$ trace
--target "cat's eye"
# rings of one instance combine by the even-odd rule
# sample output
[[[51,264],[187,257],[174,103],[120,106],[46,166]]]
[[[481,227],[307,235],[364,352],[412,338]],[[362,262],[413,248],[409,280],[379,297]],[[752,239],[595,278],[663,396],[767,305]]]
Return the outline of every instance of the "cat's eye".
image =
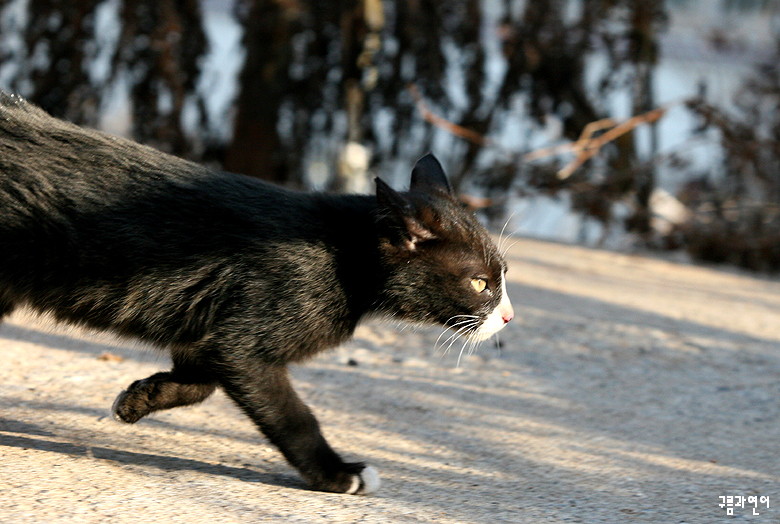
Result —
[[[487,283],[485,279],[479,278],[472,278],[471,280],[471,284],[474,289],[477,293],[481,293],[482,292],[486,289],[487,285]]]

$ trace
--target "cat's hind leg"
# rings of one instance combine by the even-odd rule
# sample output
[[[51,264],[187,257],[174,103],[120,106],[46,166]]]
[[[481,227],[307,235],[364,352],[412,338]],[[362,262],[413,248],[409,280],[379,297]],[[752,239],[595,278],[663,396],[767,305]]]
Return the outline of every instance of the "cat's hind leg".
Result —
[[[293,389],[285,366],[261,365],[254,362],[231,367],[223,366],[220,381],[222,388],[255,423],[274,445],[279,448],[289,463],[297,469],[313,490],[352,494],[367,494],[376,491],[380,484],[379,475],[375,469],[361,462],[347,463],[331,448],[321,433],[318,422],[307,406],[302,402]]]
[[[127,423],[134,423],[150,413],[175,407],[189,405],[201,402],[213,393],[217,385],[216,381],[209,375],[196,368],[174,365],[173,370],[166,372],[160,372],[144,379],[135,381],[117,396],[112,407],[112,413],[116,420]]]

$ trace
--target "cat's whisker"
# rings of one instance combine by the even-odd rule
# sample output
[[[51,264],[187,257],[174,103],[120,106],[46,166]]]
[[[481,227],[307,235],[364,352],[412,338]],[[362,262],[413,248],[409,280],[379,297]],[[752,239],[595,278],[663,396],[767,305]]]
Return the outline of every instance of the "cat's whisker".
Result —
[[[506,258],[506,255],[511,248],[519,242],[519,239],[514,240],[512,243],[507,246],[505,246],[507,240],[513,237],[520,231],[521,227],[519,227],[510,234],[506,236],[498,249],[501,254],[502,258]]]
[[[479,346],[482,341],[476,334],[476,329],[473,332],[466,334],[466,338],[459,354],[457,362],[456,367],[459,367],[464,352],[469,356],[475,353]]]
[[[499,236],[498,251],[502,253],[502,247],[507,237],[504,237],[504,233],[511,220],[517,212],[513,211],[507,219],[504,225],[502,227]]]
[[[442,347],[449,342],[451,338],[456,337],[460,328],[457,330],[452,331],[449,326],[442,331],[442,332],[437,339],[434,345],[434,352],[438,348]],[[449,333],[448,339],[445,339],[443,343],[439,346],[439,342],[444,335]]]
[[[436,348],[439,344],[439,342],[444,335],[450,331],[450,329],[454,329],[458,326],[462,326],[463,324],[467,324],[475,321],[472,319],[466,319],[446,327],[441,333],[434,343],[433,346],[433,350],[436,351]],[[448,338],[442,345],[446,344],[450,339]],[[449,336],[452,337],[457,334],[457,330],[454,334]]]
[[[448,348],[443,351],[442,355],[446,354],[453,343],[459,338],[473,325],[469,323],[460,327],[445,340],[439,347],[442,347],[449,342]]]
[[[473,315],[461,314],[459,315],[455,315],[446,320],[444,324],[446,326],[450,326],[450,322],[455,320],[458,319],[476,319],[480,317],[477,315]]]
[[[479,316],[477,315],[473,315],[462,314],[458,315],[455,315],[449,318],[447,321],[448,322],[457,318],[479,318]]]
[[[443,354],[446,355],[449,351],[454,343],[463,336],[468,336],[472,334],[476,329],[479,323],[475,322],[472,324],[468,324],[460,328],[455,334],[454,338],[451,336],[452,340],[447,347]]]
[[[469,342],[470,342],[468,352],[469,355],[475,354],[478,349],[480,341],[476,339],[472,338]]]
[[[469,318],[462,320],[459,321],[448,326],[449,328],[453,328],[457,326],[465,324],[465,323],[474,322],[478,320],[478,316],[474,318]]]
[[[462,347],[459,353],[458,358],[456,363],[456,367],[460,367],[460,363],[465,349],[469,341],[468,337]]]
[[[478,320],[480,317],[476,315],[468,315],[462,314],[460,315],[455,315],[449,318],[445,323],[446,328],[442,332],[439,336],[434,344],[434,350],[435,352],[441,338],[451,329],[453,329],[456,327],[475,320]],[[466,320],[460,320],[452,324],[449,323],[458,318]],[[442,344],[442,345],[446,344],[449,338]]]
[[[505,258],[509,250],[516,245],[519,241],[519,239],[512,242],[512,243],[508,245],[502,254],[502,257]]]
[[[443,354],[444,355],[448,354],[452,346],[457,340],[457,339],[451,342]],[[460,356],[458,358],[458,364],[456,364],[456,368],[457,367],[459,366]],[[460,338],[459,336],[458,338]]]
[[[438,347],[441,348],[449,343],[449,345],[442,353],[442,355],[445,355],[452,344],[461,335],[463,330],[468,328],[468,325],[462,326],[450,334],[448,338]]]
[[[434,352],[435,352],[440,348],[442,347],[449,342],[451,338],[457,336],[458,332],[456,331],[452,333],[451,334],[449,328],[443,331],[439,336],[436,341],[434,345]],[[444,340],[444,342],[440,345],[439,346],[439,342],[443,336],[448,333],[450,333],[450,334],[448,338]]]
[[[468,338],[465,344],[466,352],[469,356],[474,354],[476,350],[479,341],[476,338],[472,337],[468,337]]]

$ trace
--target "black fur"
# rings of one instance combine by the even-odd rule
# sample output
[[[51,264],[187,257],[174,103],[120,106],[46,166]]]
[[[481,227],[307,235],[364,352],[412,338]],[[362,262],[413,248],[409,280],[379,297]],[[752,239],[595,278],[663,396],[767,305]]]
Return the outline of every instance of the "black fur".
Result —
[[[0,95],[0,318],[22,304],[60,319],[139,338],[171,351],[174,369],[132,383],[115,401],[114,414],[129,424],[154,411],[200,402],[221,386],[315,489],[339,492],[350,491],[365,465],[344,463],[321,436],[316,419],[293,391],[285,366],[347,340],[362,317],[372,314],[391,315],[405,320],[452,324],[456,315],[486,316],[502,298],[496,284],[505,265],[484,229],[457,203],[437,161],[429,155],[416,164],[409,193],[398,193],[377,179],[377,197],[307,194],[290,191],[244,176],[217,172],[135,143],[59,121],[14,95]],[[477,295],[467,285],[474,275],[491,279],[491,293]]]

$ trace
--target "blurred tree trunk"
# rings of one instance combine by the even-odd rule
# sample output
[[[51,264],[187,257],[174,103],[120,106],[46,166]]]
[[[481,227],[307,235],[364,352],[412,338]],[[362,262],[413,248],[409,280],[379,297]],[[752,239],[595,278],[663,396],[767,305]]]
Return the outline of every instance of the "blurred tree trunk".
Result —
[[[30,0],[27,11],[32,15],[23,31],[27,57],[23,64],[24,71],[17,80],[15,88],[19,88],[23,77],[32,86],[28,96],[43,108],[55,116],[82,123],[94,124],[98,117],[98,94],[96,88],[92,86],[87,72],[88,44],[94,32],[94,10],[102,0],[76,0],[65,2],[54,0]],[[40,57],[47,57],[43,62]]]
[[[124,2],[120,10],[121,32],[112,66],[114,80],[122,73],[131,77],[130,97],[134,138],[172,153],[187,156],[193,147],[184,131],[182,119],[186,98],[192,95],[196,100],[195,105],[199,109],[202,123],[205,116],[201,101],[195,92],[197,80],[200,75],[199,61],[206,51],[207,44],[198,0],[138,0]]]
[[[508,103],[516,93],[528,93],[529,114],[541,123],[549,114],[559,114],[563,124],[563,133],[566,138],[575,141],[586,125],[600,118],[601,114],[589,98],[585,81],[585,62],[597,24],[605,18],[609,10],[601,6],[602,2],[590,2],[584,7],[578,20],[567,22],[565,16],[567,2],[563,0],[540,0],[526,3],[521,17],[513,22],[508,16],[504,22],[508,35],[504,40],[504,54],[508,62],[508,68],[501,88],[500,99],[502,104]],[[507,14],[512,11],[513,0],[506,0]]]
[[[200,75],[199,61],[207,49],[198,0],[149,0],[123,1],[119,7],[120,34],[111,62],[108,82],[91,77],[91,71],[100,49],[96,40],[96,11],[106,0],[30,0],[27,9],[28,24],[20,30],[24,41],[19,72],[12,82],[13,87],[54,115],[81,124],[96,125],[100,116],[101,105],[109,92],[109,83],[124,79],[129,83],[133,134],[135,139],[180,155],[193,156],[193,142],[184,132],[182,119],[186,102],[190,97],[203,124],[205,119],[202,100],[196,94],[196,83]]]
[[[360,0],[353,2],[347,2],[341,14],[342,81],[341,86],[347,126],[345,143],[339,153],[338,167],[331,188],[343,192],[359,192],[365,185],[370,154],[364,144],[365,136],[364,120],[366,101],[366,90],[374,87],[366,83],[364,78],[372,64],[373,55],[377,49],[372,49],[371,36],[378,40],[382,25],[381,0]]]
[[[658,23],[663,17],[663,7],[659,7],[658,3],[651,0],[633,0],[630,4],[630,32],[628,38],[630,45],[629,60],[634,69],[634,75],[632,89],[632,115],[638,115],[656,108],[653,85],[654,73],[658,60],[658,50],[657,31]],[[652,232],[652,213],[650,199],[655,187],[655,168],[648,158],[653,158],[657,152],[658,143],[656,122],[649,125],[649,151],[646,159],[637,158],[635,132],[631,134],[632,141],[629,148],[627,143],[623,155],[631,164],[634,200],[635,206],[632,214],[627,220],[627,229],[636,233],[647,240]]]
[[[469,21],[463,29],[451,37],[464,49],[464,67],[468,105],[463,114],[459,119],[459,124],[482,135],[487,135],[492,122],[496,105],[486,107],[482,91],[485,81],[486,70],[485,57],[485,49],[480,45],[482,22],[482,9],[480,0],[467,0],[465,7],[465,19]],[[473,168],[482,148],[473,142],[468,142],[462,159],[458,164],[457,170],[451,175],[451,183],[457,191]]]
[[[289,68],[292,60],[291,39],[297,22],[301,15],[298,3],[294,1],[286,2],[270,0],[240,0],[239,5],[239,16],[244,29],[243,46],[246,54],[239,80],[239,93],[236,105],[233,138],[226,151],[225,166],[227,170],[254,176],[278,183],[290,182],[292,177],[300,177],[300,174],[293,174],[286,163],[282,143],[277,126],[280,110],[289,87]]]

